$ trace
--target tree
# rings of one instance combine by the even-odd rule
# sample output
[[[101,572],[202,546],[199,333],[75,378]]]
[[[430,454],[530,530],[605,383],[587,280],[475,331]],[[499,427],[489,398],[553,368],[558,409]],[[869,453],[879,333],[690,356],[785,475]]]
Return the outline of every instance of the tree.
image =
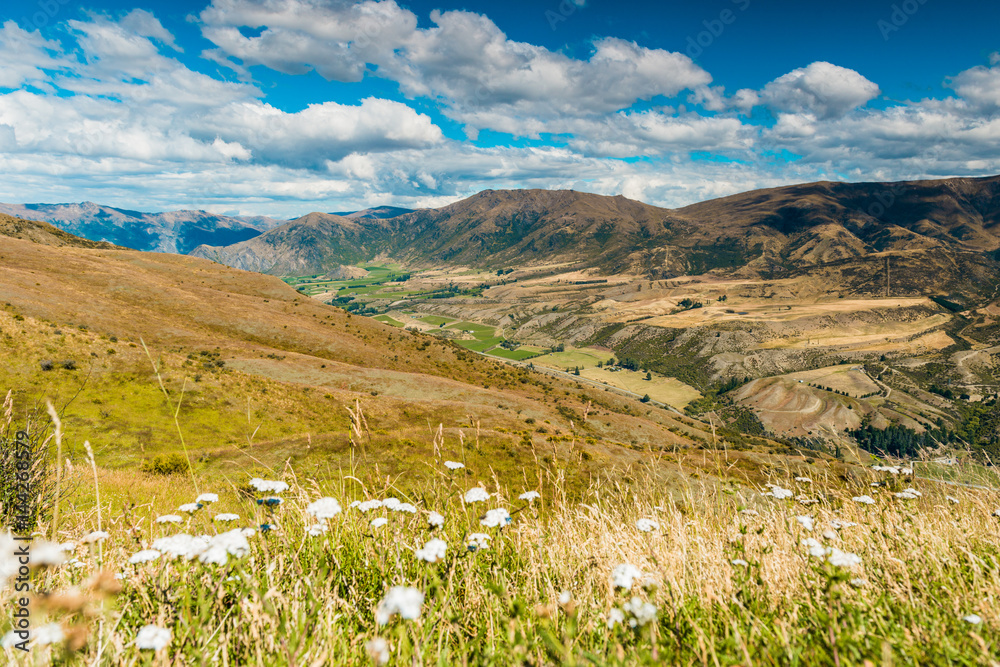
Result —
[[[579,366],[576,366],[574,371],[574,375],[576,376],[580,376],[580,370]]]
[[[652,378],[651,372],[647,371],[645,376],[645,380],[650,381]]]

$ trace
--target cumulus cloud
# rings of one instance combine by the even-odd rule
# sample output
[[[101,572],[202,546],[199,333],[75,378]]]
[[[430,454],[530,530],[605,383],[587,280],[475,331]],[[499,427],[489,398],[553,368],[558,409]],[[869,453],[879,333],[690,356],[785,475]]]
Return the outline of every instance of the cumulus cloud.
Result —
[[[37,83],[47,81],[49,77],[46,70],[62,67],[61,59],[56,55],[61,51],[58,43],[44,39],[39,31],[29,32],[19,27],[16,22],[7,20],[0,29],[0,61],[3,65],[0,69],[0,88],[17,88],[26,83]]]
[[[738,102],[743,108],[763,104],[779,112],[809,113],[823,119],[840,117],[874,99],[880,92],[878,85],[870,81],[856,71],[821,61],[792,71],[767,84],[758,92],[745,89],[738,92]]]
[[[357,81],[369,74],[395,81],[406,96],[437,99],[451,117],[469,126],[472,137],[480,129],[496,129],[524,136],[515,129],[525,120],[604,114],[631,107],[636,101],[675,95],[681,91],[707,85],[712,77],[685,55],[641,46],[615,37],[595,40],[592,55],[584,61],[532,44],[510,40],[487,16],[467,11],[430,12],[432,27],[418,28],[416,16],[390,0],[351,3],[334,0],[215,0],[200,16],[204,36],[218,46],[211,58],[231,57],[234,69],[260,64],[284,73],[299,74],[314,70],[330,80]],[[239,29],[264,27],[258,36],[247,36]]]
[[[1000,109],[1000,53],[993,53],[990,58],[991,66],[977,66],[964,71],[946,80],[947,85],[955,90],[958,95],[968,101],[979,110],[983,110],[993,113]]]

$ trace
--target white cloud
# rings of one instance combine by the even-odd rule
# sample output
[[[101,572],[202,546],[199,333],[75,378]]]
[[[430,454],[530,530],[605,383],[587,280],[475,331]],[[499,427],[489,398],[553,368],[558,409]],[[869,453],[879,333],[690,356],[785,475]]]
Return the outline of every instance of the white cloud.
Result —
[[[990,57],[991,67],[977,66],[964,71],[953,77],[946,80],[947,85],[955,90],[958,95],[972,103],[977,109],[994,113],[1000,108],[1000,54],[994,52]]]
[[[59,44],[43,38],[40,32],[29,32],[21,28],[13,21],[7,20],[0,29],[0,61],[3,65],[0,69],[0,88],[17,88],[26,83],[37,84],[48,80],[49,76],[44,70],[61,67],[61,61],[52,54],[60,52]]]
[[[738,104],[742,106],[764,104],[779,112],[809,113],[821,118],[833,118],[840,117],[874,99],[880,92],[878,85],[870,81],[856,71],[820,61],[788,73],[767,84],[759,93],[745,89],[738,92]]]
[[[707,85],[712,77],[683,54],[648,48],[617,38],[598,39],[588,60],[580,60],[528,43],[512,41],[486,16],[466,11],[431,12],[432,28],[418,28],[416,16],[390,0],[352,4],[335,0],[215,0],[201,15],[204,36],[219,47],[210,57],[221,61],[221,52],[241,61],[232,65],[239,69],[258,64],[292,75],[314,70],[330,80],[357,81],[369,74],[397,82],[406,96],[437,99],[451,117],[468,125],[470,136],[486,128],[526,135],[516,129],[527,120],[600,115],[631,107],[634,103]],[[266,26],[258,36],[245,36],[238,28],[256,28]]]

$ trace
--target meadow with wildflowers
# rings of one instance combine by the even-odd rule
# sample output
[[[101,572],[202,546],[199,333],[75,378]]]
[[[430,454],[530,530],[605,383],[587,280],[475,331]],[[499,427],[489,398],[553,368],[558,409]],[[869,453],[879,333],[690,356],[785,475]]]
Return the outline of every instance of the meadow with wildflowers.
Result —
[[[569,493],[557,470],[541,469],[514,485],[501,483],[486,470],[457,469],[442,455],[429,462],[434,478],[408,490],[374,470],[344,469],[325,479],[301,479],[293,468],[249,471],[240,479],[161,478],[146,503],[112,510],[113,501],[84,504],[65,497],[61,518],[47,516],[39,523],[31,553],[35,592],[29,655],[13,648],[16,637],[3,628],[2,650],[8,664],[183,665],[437,665],[588,664],[796,665],[914,664],[996,665],[1000,642],[1000,494],[929,486],[916,489],[907,469],[864,469],[848,486],[831,479],[779,476],[759,487],[692,478],[681,492],[666,490],[651,465],[620,471],[631,483],[594,482],[581,493]],[[95,486],[97,498],[112,498],[129,479],[93,467],[69,472],[62,482]],[[11,599],[10,538],[4,534],[0,575],[5,603]]]

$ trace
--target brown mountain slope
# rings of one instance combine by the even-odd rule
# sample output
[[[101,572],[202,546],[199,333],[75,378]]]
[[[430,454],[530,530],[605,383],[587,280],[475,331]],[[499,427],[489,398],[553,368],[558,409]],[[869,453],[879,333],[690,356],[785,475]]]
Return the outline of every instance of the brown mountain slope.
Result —
[[[109,243],[91,241],[65,232],[48,223],[28,220],[6,215],[0,213],[0,236],[30,241],[56,247],[72,247],[102,249],[115,249],[126,250]]]
[[[621,197],[608,197],[571,191],[520,190],[486,191],[443,208],[423,210],[384,220],[351,220],[314,213],[241,244],[220,248],[199,248],[194,254],[237,266],[279,274],[324,272],[337,265],[386,258],[415,267],[458,265],[488,268],[563,263],[604,273],[637,273],[660,278],[716,272],[773,278],[821,265],[850,263],[864,272],[870,263],[884,261],[881,253],[924,251],[945,256],[944,263],[980,262],[992,276],[1000,237],[1000,177],[892,183],[814,183],[748,192],[669,211]],[[969,291],[969,286],[951,285],[947,289]],[[955,259],[968,252],[978,258]]]
[[[140,338],[163,360],[166,382],[177,397],[183,387],[190,394],[184,411],[210,411],[203,424],[184,425],[191,445],[206,456],[245,457],[234,449],[216,450],[214,441],[238,442],[241,428],[250,421],[249,402],[268,407],[256,417],[267,421],[273,456],[306,456],[313,443],[322,443],[338,466],[350,463],[346,406],[361,401],[373,429],[390,429],[365,441],[385,448],[383,463],[418,455],[414,443],[431,442],[427,424],[466,425],[486,447],[505,447],[502,460],[491,448],[478,453],[502,470],[533,458],[534,438],[553,455],[563,456],[575,439],[588,440],[593,462],[574,466],[580,473],[639,458],[642,452],[614,443],[631,442],[639,449],[691,442],[685,433],[706,438],[703,425],[595,389],[513,368],[466,351],[451,343],[395,329],[303,297],[275,277],[236,270],[189,256],[47,244],[6,236],[0,242],[0,303],[9,304],[0,315],[0,339],[5,363],[0,366],[0,386],[13,387],[20,404],[34,404],[50,395],[62,402],[78,400],[80,414],[95,414],[85,425],[92,440],[156,443],[174,442],[170,429],[147,436],[149,413],[166,419]],[[81,374],[42,370],[38,362],[45,359],[76,359]],[[538,435],[524,429],[528,418],[550,425]],[[138,451],[122,455],[134,464]],[[545,442],[553,434],[567,439]]]

